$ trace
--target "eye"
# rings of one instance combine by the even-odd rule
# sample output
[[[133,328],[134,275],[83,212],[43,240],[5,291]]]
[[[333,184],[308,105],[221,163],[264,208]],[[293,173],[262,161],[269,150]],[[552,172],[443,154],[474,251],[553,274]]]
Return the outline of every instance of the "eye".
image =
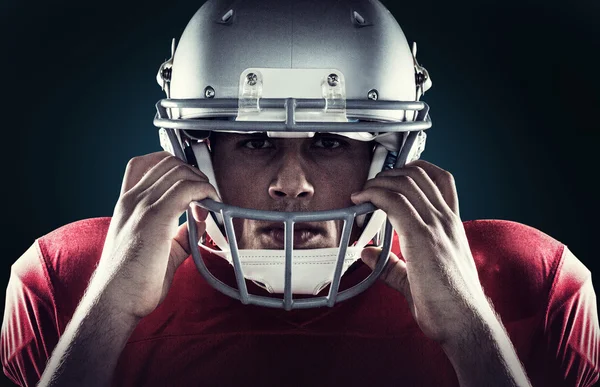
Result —
[[[259,138],[255,139],[251,139],[243,141],[241,145],[243,148],[255,150],[262,149],[268,149],[273,147],[273,144],[268,139],[264,138]]]
[[[313,146],[323,149],[330,150],[336,149],[342,147],[344,144],[344,142],[336,138],[332,137],[317,137],[313,143]]]

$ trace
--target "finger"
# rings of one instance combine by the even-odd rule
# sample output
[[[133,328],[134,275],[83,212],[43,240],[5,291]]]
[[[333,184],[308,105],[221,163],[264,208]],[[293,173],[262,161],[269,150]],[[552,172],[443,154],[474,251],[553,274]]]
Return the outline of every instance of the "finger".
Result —
[[[441,213],[447,212],[452,210],[444,199],[440,190],[426,171],[418,165],[410,165],[402,168],[392,169],[381,172],[375,178],[384,177],[407,176],[413,180],[429,200],[432,205]]]
[[[169,155],[163,159],[150,169],[147,172],[141,179],[134,189],[135,191],[140,192],[147,190],[167,174],[176,172],[178,176],[196,176],[204,180],[208,181],[208,178],[198,169],[182,161],[175,157]]]
[[[139,197],[145,197],[149,203],[153,203],[159,199],[167,190],[179,181],[184,180],[188,180],[208,183],[208,179],[204,176],[199,175],[193,171],[191,166],[180,163],[173,164],[171,169],[160,175],[159,176],[157,171],[154,176],[149,178],[149,181],[156,177],[157,179],[143,191],[138,194]],[[139,184],[142,186],[142,181],[149,175],[155,171],[150,171]],[[216,196],[216,190],[213,188],[214,192]],[[156,168],[160,170],[164,168]],[[139,188],[135,187],[137,191]]]
[[[175,235],[171,243],[171,249],[169,258],[172,262],[173,268],[177,268],[191,253],[189,241],[188,227],[187,222],[180,225],[179,226]],[[206,228],[205,222],[196,222],[197,226],[197,240],[200,240],[204,233]]]
[[[397,257],[394,253],[391,252],[387,263],[379,278],[387,285],[403,294],[411,306],[412,304],[412,297],[410,289],[410,284],[408,280],[406,263]],[[382,250],[380,248],[372,247],[367,247],[361,251],[361,258],[363,262],[373,270],[374,270],[378,260],[378,258]]]
[[[429,198],[421,189],[415,180],[408,176],[401,174],[397,174],[397,176],[383,176],[379,175],[373,179],[369,180],[365,185],[365,189],[376,187],[383,188],[393,192],[401,193],[410,201],[424,221],[429,224],[433,223],[435,217],[439,217],[440,212],[431,202]]]
[[[208,216],[209,212],[210,211],[200,206],[194,202],[191,207],[193,216],[196,222],[204,222]]]
[[[183,180],[179,180],[170,186],[158,200],[149,207],[149,210],[153,211],[155,216],[163,216],[167,219],[177,219],[187,208],[192,202],[210,198],[216,201],[220,201],[215,189],[210,183],[205,181]]]
[[[370,187],[351,196],[351,200],[356,204],[370,202],[378,208],[384,211],[388,216],[398,234],[402,236],[410,236],[416,233],[423,233],[428,227],[418,212],[408,199],[403,194],[391,191],[387,189],[379,187]]]
[[[459,210],[459,202],[454,177],[451,173],[433,164],[423,160],[416,160],[406,165],[411,166],[415,165],[425,170],[440,191],[445,201],[456,215],[460,215]]]
[[[163,295],[163,300],[171,286],[174,275],[178,267],[190,256],[191,252],[189,242],[187,224],[185,223],[178,227],[177,231],[171,243],[171,247],[165,280],[162,291]],[[197,237],[199,241],[205,231],[205,225],[203,221],[197,225],[198,236]]]
[[[125,171],[121,189],[121,196],[135,186],[147,172],[151,168],[162,160],[170,155],[167,151],[162,151],[136,157],[129,160]]]

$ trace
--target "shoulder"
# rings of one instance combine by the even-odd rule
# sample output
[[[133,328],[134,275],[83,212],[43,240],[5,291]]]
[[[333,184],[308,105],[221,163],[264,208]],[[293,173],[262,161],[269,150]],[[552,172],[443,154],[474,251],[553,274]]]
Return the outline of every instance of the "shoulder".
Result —
[[[516,319],[523,318],[527,315],[538,313],[548,302],[549,296],[561,266],[566,249],[565,245],[536,228],[516,222],[503,220],[476,220],[464,222],[465,231],[473,257],[477,266],[481,283],[486,293],[493,301],[498,312]]]
[[[13,275],[24,276],[31,271],[35,271],[34,267],[42,266],[47,274],[68,274],[75,266],[79,266],[83,263],[91,263],[94,259],[99,258],[110,222],[110,218],[94,218],[77,221],[60,227],[36,239],[32,246],[18,259],[12,265]]]
[[[78,280],[91,275],[101,255],[104,243],[110,222],[110,217],[94,218],[77,221],[63,226],[37,239],[40,254],[44,262],[57,278],[63,280]]]
[[[40,252],[45,258],[51,261],[57,259],[66,254],[70,256],[77,255],[85,255],[102,248],[110,222],[110,218],[106,217],[102,218],[94,218],[77,221],[63,226],[37,239]]]
[[[535,256],[542,253],[545,257],[536,257],[548,260],[555,260],[557,254],[561,256],[564,245],[552,237],[541,231],[533,227],[517,222],[505,220],[472,220],[463,223],[469,242],[471,249],[480,250],[490,250],[491,246],[505,253],[509,253],[519,256]]]
[[[503,220],[476,220],[464,222],[464,226],[468,241],[473,254],[479,257],[476,261],[482,269],[494,272],[498,274],[502,269],[511,271],[518,279],[526,275],[532,281],[538,284],[547,284],[549,293],[556,291],[558,285],[569,288],[574,292],[591,279],[591,273],[564,243],[533,227],[518,222]]]
[[[13,266],[13,274],[39,273],[44,275],[48,290],[52,293],[55,302],[60,315],[70,317],[77,305],[100,258],[111,218],[91,218],[67,224],[37,239],[28,254],[24,254]]]
[[[491,270],[497,273],[502,269],[520,271],[528,275],[537,274],[533,280],[543,281],[553,275],[560,263],[565,249],[565,245],[552,237],[533,227],[518,222],[503,220],[475,220],[464,222],[465,231],[471,250],[475,256],[476,262],[483,269]]]
[[[106,233],[110,222],[110,218],[97,218],[79,221],[61,227],[37,239],[27,251],[13,263],[6,292],[5,305],[0,341],[0,357],[5,374],[16,383],[28,383],[33,385],[39,378],[49,355],[59,339],[85,290],[101,254]]]

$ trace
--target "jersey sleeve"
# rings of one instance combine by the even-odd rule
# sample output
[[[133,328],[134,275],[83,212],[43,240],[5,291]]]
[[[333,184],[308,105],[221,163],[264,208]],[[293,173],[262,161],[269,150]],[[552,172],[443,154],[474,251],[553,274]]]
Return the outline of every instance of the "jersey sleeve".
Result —
[[[38,240],[12,265],[9,282],[6,291],[6,301],[0,337],[1,361],[5,375],[15,383],[21,386],[35,386],[44,370],[46,362],[58,341],[59,335],[59,327],[54,298],[53,288],[50,279],[49,268],[40,251]]]
[[[544,321],[545,341],[541,346],[546,348],[546,374],[550,383],[544,385],[583,387],[592,386],[599,380],[600,334],[596,297],[593,286],[591,273],[573,254],[565,245],[563,254],[550,290]]]

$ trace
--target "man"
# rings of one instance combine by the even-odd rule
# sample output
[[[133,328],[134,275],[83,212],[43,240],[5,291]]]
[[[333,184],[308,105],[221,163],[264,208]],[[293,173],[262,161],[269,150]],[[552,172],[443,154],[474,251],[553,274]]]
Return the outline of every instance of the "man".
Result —
[[[418,159],[428,121],[426,106],[416,102],[429,85],[428,73],[418,65],[395,21],[380,4],[369,2],[254,2],[233,5],[210,1],[194,16],[177,47],[174,59],[161,67],[160,80],[171,100],[161,104],[156,122],[162,127],[163,144],[167,151],[134,158],[128,165],[112,219],[94,219],[66,226],[40,239],[17,261],[9,289],[2,335],[4,371],[20,384],[60,385],[167,385],[251,383],[297,385],[345,384],[482,385],[590,385],[598,379],[598,323],[589,271],[560,243],[529,227],[509,222],[478,221],[462,224],[452,174]],[[382,214],[386,214],[398,237],[379,282],[359,294],[336,303],[386,262],[390,228],[383,225]],[[189,228],[176,225],[180,214],[197,201],[188,211]],[[282,311],[311,305],[312,301],[332,308]],[[208,231],[201,257],[194,245]],[[329,220],[316,220],[316,211],[326,211]],[[384,212],[366,213],[369,208],[368,202]],[[351,216],[344,227],[337,215]],[[222,208],[224,212],[209,214],[206,208]],[[211,281],[206,268],[223,282]]]

